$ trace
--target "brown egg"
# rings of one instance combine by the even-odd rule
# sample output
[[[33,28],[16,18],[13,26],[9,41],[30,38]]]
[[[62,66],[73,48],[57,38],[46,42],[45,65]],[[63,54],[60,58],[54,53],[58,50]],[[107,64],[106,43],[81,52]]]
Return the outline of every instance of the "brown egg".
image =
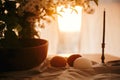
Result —
[[[73,63],[75,59],[81,57],[81,55],[79,54],[73,54],[71,55],[67,58],[67,62],[69,66],[73,67]]]
[[[50,65],[54,67],[65,67],[67,62],[64,57],[58,56],[54,56],[50,61]]]

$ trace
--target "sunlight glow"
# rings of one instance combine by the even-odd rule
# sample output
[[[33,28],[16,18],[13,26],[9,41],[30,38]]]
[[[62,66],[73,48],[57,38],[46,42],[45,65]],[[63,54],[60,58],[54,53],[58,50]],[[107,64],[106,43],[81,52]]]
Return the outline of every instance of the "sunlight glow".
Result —
[[[75,9],[76,10],[73,10],[69,8],[64,8],[64,12],[61,12],[61,8],[62,8],[64,7],[59,7],[57,8],[58,14],[59,12],[61,16],[58,15],[58,25],[60,30],[64,32],[76,32],[80,31],[81,26],[82,12],[82,7],[80,7],[76,6]],[[76,11],[77,9],[77,13]]]

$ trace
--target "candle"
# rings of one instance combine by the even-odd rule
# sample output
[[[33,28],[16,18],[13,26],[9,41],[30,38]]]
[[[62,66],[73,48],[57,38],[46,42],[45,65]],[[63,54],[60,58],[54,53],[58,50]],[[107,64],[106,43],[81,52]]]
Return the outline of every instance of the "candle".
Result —
[[[106,13],[104,9],[104,11],[103,15],[104,13],[103,18],[103,43],[105,43],[105,15]]]
[[[104,9],[103,16],[103,34],[102,47],[102,53],[101,60],[102,58],[102,63],[104,63],[105,58],[104,54],[105,42],[105,19],[106,13]]]

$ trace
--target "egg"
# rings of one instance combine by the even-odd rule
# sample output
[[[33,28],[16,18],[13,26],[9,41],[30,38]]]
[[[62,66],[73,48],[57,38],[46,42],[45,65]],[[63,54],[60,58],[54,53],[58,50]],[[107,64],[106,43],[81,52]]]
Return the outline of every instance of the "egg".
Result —
[[[54,56],[50,61],[50,65],[54,67],[65,67],[67,62],[65,58],[61,56]]]
[[[73,63],[73,67],[79,69],[85,69],[92,68],[92,63],[89,59],[82,57],[80,57],[76,59],[75,60]]]
[[[74,54],[70,55],[67,59],[67,61],[68,65],[72,67],[73,65],[74,60],[77,58],[81,57],[81,55],[79,54]]]

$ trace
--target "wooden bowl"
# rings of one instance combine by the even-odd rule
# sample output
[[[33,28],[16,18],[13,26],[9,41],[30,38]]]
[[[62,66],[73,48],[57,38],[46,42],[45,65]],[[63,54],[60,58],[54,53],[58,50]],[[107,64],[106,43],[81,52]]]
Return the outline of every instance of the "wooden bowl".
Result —
[[[21,39],[23,40],[19,40],[19,41],[22,46],[18,48],[0,48],[0,72],[3,71],[16,71],[27,70],[38,66],[46,59],[48,48],[48,41],[43,39]]]

